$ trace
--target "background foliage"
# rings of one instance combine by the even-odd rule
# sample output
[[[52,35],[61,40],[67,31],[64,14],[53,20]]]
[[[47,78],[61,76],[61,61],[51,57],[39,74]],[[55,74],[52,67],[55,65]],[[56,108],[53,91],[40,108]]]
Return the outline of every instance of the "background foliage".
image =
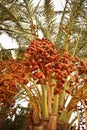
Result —
[[[43,5],[41,4],[41,0],[38,0],[37,6],[36,4],[35,6],[34,1],[30,0],[21,0],[23,1],[17,0],[13,0],[15,1],[9,0],[1,0],[0,5],[0,10],[1,8],[0,15],[0,31],[1,33],[5,32],[11,36],[11,37],[16,39],[19,46],[26,47],[29,43],[30,40],[35,38],[35,34],[39,36],[40,32],[43,36],[43,37],[47,38],[54,42],[55,42],[57,49],[60,50],[60,48],[64,46],[65,43],[69,43],[70,44],[69,47],[70,52],[73,53],[76,48],[76,55],[78,55],[81,57],[85,57],[87,56],[87,52],[86,47],[87,49],[87,42],[86,44],[87,38],[87,5],[86,0],[77,0],[79,1],[73,0],[66,0],[65,6],[63,11],[60,23],[58,22],[57,17],[58,16],[60,12],[56,12],[54,6],[53,1],[51,0],[45,0]]]

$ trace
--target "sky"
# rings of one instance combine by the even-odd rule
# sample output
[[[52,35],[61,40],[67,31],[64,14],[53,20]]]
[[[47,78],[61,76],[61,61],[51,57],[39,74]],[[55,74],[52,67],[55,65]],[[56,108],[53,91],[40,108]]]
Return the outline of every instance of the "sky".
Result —
[[[15,48],[19,48],[18,47],[16,40],[11,38],[12,37],[10,37],[5,33],[4,33],[0,35],[0,43],[2,46],[3,47],[7,49]],[[55,11],[62,11],[64,9],[65,1],[66,0],[53,0],[55,9]],[[34,0],[35,2],[36,5],[38,2],[38,0]],[[44,0],[41,0],[41,4],[43,4]]]
[[[9,49],[10,48],[18,48],[18,46],[16,40],[11,38],[5,33],[3,33],[2,35],[1,33],[0,40],[0,44],[2,44],[3,48]]]

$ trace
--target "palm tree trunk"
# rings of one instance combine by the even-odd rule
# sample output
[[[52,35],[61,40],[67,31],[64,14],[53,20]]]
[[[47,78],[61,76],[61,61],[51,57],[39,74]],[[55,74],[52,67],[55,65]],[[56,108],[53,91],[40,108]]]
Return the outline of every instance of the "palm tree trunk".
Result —
[[[48,130],[57,130],[57,115],[52,115],[49,117]]]
[[[3,119],[0,119],[0,130],[2,126],[4,122],[4,120]]]
[[[57,130],[68,130],[67,124],[66,124],[62,122],[58,122],[57,125]]]
[[[41,125],[42,126],[38,126],[33,129],[35,130],[44,130],[43,126]]]

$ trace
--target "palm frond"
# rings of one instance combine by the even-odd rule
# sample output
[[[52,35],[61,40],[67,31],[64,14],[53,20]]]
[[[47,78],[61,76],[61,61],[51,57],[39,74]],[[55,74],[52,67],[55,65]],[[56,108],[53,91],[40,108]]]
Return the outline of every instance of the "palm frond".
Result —
[[[87,24],[86,26],[87,21],[86,16],[87,12],[87,8],[86,3],[85,5],[86,0],[82,0],[76,1],[77,0],[71,1],[72,0],[67,0],[65,6],[61,20],[59,28],[59,30],[56,40],[56,47],[57,45],[59,49],[59,45],[60,46],[60,48],[64,46],[66,46],[67,47],[68,45],[68,49],[72,49],[72,47],[75,43],[75,41],[80,32],[81,29],[84,30],[85,33],[86,29],[85,31]],[[79,43],[78,47],[79,49],[79,46],[83,44],[84,40],[79,42],[82,42],[80,43]],[[83,30],[81,35],[80,36],[82,37],[83,36]],[[80,38],[82,39],[84,38],[82,38]],[[62,44],[60,45],[58,44]]]
[[[24,39],[26,41],[27,45],[28,43],[33,37],[33,35],[30,29],[30,25],[33,23],[34,25],[33,18],[34,18],[33,11],[34,10],[32,6],[33,6],[32,1],[28,1],[26,0],[22,2],[17,0],[15,1],[11,1],[9,0],[7,4],[7,1],[4,1],[0,2],[1,11],[0,14],[0,18],[1,24],[0,29],[3,33],[4,31],[8,33],[11,37],[16,38],[17,41],[20,42]]]
[[[76,50],[76,55],[80,56],[81,57],[86,57],[87,53],[86,54],[87,43],[86,45],[87,36],[86,38],[87,32],[87,11],[86,0],[78,0],[80,1],[74,0],[66,0],[65,6],[63,11],[62,12],[60,11],[62,14],[60,25],[58,21],[57,22],[57,17],[59,14],[55,12],[55,10],[53,0],[45,0],[42,6],[41,3],[40,5],[41,0],[38,1],[37,5],[34,5],[34,1],[30,0],[25,0],[21,1],[17,0],[11,1],[13,0],[1,0],[0,5],[1,10],[0,13],[0,32],[6,32],[12,37],[16,39],[18,43],[23,44],[21,45],[29,44],[29,40],[30,41],[35,38],[35,36],[39,35],[39,30],[45,38],[49,39],[55,43],[58,50],[59,50],[64,47],[65,48],[71,52],[73,55],[74,47],[76,46],[76,42],[78,35],[80,38],[80,40],[78,46]],[[83,31],[80,33],[81,29]]]
[[[85,84],[80,88],[79,88],[73,96],[71,100],[70,101],[70,102],[67,107],[68,110],[74,109],[79,101],[83,100],[87,98],[87,83]],[[73,104],[73,105],[72,106],[72,104]]]
[[[45,0],[44,3],[44,5],[43,6],[39,8],[38,14],[36,16],[37,21],[38,19],[37,24],[41,30],[43,35],[45,36],[45,38],[52,40],[50,41],[55,41],[55,33],[57,33],[57,27],[56,18],[56,14],[54,10],[54,6],[52,0],[51,1],[49,0]]]

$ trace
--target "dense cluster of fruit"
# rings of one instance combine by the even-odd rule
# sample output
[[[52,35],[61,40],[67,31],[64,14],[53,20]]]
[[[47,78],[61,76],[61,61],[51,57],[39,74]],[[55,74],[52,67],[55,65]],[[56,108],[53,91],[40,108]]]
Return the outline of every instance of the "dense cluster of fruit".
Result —
[[[62,51],[61,53],[58,53],[53,43],[50,41],[46,39],[37,39],[33,41],[32,41],[30,45],[26,50],[25,54],[25,59],[28,61],[27,64],[29,67],[29,71],[31,74],[32,78],[36,80],[37,82],[37,84],[46,84],[48,81],[49,86],[55,86],[55,94],[60,93],[64,88],[63,86],[66,81],[66,79],[72,72],[76,71],[78,73],[74,74],[73,79],[75,80],[71,80],[70,85],[72,86],[78,83],[80,78],[82,78],[81,75],[85,73],[87,73],[87,63],[84,62],[79,60],[79,58],[74,58],[67,52]],[[69,92],[67,89],[66,92]],[[72,83],[73,82],[75,83]]]
[[[28,78],[26,77],[30,77],[38,84],[42,85],[47,85],[50,87],[54,86],[55,89],[54,94],[60,94],[64,88],[64,83],[65,83],[68,76],[74,77],[70,79],[70,86],[75,86],[75,84],[79,83],[79,79],[83,79],[83,82],[87,82],[87,77],[83,77],[83,74],[87,74],[87,63],[84,62],[79,60],[76,56],[76,58],[74,58],[67,52],[61,51],[61,53],[57,52],[57,51],[54,44],[50,41],[46,39],[37,39],[33,41],[32,41],[28,48],[26,50],[24,54],[25,59],[20,61],[14,60],[15,59],[10,59],[7,61],[1,61],[0,64],[0,104],[4,99],[4,102],[10,102],[9,94],[7,93],[10,93],[10,95],[14,95],[11,93],[12,91],[16,94],[19,90],[18,84],[20,84],[24,85],[28,83]],[[68,89],[64,90],[68,93],[70,93],[70,91]],[[77,73],[73,75],[75,76],[72,76],[70,75],[74,72],[76,72]]]

